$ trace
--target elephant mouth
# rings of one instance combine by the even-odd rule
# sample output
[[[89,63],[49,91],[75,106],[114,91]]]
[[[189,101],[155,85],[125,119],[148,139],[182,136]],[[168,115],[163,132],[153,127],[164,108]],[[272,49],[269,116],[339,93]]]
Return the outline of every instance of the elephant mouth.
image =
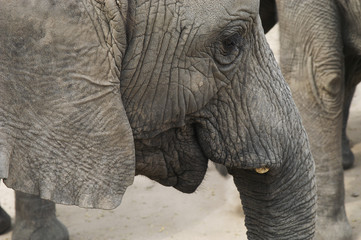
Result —
[[[184,193],[193,193],[201,183],[207,170],[208,163],[208,159],[204,154],[200,146],[194,127],[190,124],[183,127],[170,129],[151,138],[147,139],[135,139],[136,161],[136,175],[144,175],[166,186],[171,186]]]

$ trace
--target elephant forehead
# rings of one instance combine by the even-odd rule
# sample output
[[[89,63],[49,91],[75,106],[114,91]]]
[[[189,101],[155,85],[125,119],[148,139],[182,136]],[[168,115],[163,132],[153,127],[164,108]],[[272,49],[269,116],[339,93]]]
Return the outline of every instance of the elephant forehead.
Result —
[[[243,1],[237,0],[228,0],[224,1],[214,0],[184,0],[183,4],[185,9],[187,9],[185,14],[186,18],[190,19],[194,19],[195,22],[204,25],[215,26],[219,24],[222,18],[231,19],[235,19],[243,16],[247,16],[251,14],[258,14],[259,8],[259,1],[255,0],[247,0]]]
[[[135,138],[149,137],[170,128],[183,126],[187,114],[197,111],[206,105],[222,86],[229,84],[230,78],[221,73],[210,52],[214,42],[218,40],[225,27],[234,22],[242,28],[245,23],[251,23],[250,18],[254,18],[258,10],[258,3],[247,1],[240,4],[235,1],[210,2],[200,1],[138,1],[131,9],[130,17],[133,22],[130,35],[130,39],[126,54],[124,58],[120,84],[123,101]]]

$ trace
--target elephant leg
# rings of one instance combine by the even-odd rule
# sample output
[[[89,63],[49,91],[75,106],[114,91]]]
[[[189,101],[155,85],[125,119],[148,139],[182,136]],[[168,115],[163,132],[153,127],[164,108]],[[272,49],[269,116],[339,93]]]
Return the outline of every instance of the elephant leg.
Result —
[[[16,191],[15,195],[16,199],[16,214],[15,225],[12,237],[13,240],[21,240],[25,239],[38,240],[46,239],[57,240],[68,240],[69,236],[68,232],[65,226],[56,218],[55,211],[55,205],[52,201],[40,199],[38,196],[28,194]]]
[[[345,75],[346,82],[345,87],[345,91],[343,111],[343,118],[342,139],[342,143],[343,169],[347,169],[352,167],[354,162],[354,156],[352,152],[350,147],[349,140],[346,133],[348,117],[349,117],[349,110],[355,90],[357,85],[361,80],[361,58],[357,56],[347,56],[345,59],[345,66],[346,70]]]
[[[322,119],[317,122],[316,126],[308,126],[309,132],[313,132],[310,137],[311,147],[316,163],[316,175],[318,190],[318,204],[316,228],[316,239],[343,240],[347,240],[351,239],[352,231],[346,215],[344,197],[345,199],[344,180],[344,176],[341,163],[342,159],[341,138],[342,116],[337,119],[331,120]],[[327,126],[327,128],[322,127],[322,125]]]
[[[354,154],[352,153],[348,137],[346,131],[347,127],[347,123],[349,115],[349,110],[352,100],[356,87],[348,88],[346,86],[345,94],[343,111],[343,115],[342,136],[342,161],[343,169],[348,169],[352,167],[354,163]]]
[[[11,226],[11,219],[10,217],[0,205],[0,234],[2,234],[9,230]]]

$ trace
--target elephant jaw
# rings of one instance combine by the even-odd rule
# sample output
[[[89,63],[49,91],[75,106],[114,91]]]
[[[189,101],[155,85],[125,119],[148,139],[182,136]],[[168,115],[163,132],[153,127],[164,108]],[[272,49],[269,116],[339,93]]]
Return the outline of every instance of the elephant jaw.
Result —
[[[135,139],[136,161],[136,175],[144,175],[166,186],[171,186],[184,193],[193,193],[201,183],[207,170],[208,160],[203,153],[197,141],[194,129],[189,125],[179,128],[173,128],[159,134],[154,137],[147,139]]]
[[[136,175],[144,175],[156,181],[165,186],[171,186],[182,192],[189,193],[194,192],[201,183],[207,169],[208,159],[226,166],[240,168],[237,164],[232,164],[239,155],[239,152],[230,157],[233,161],[229,159],[221,157],[231,152],[240,151],[241,149],[236,149],[231,150],[220,147],[216,149],[219,154],[214,154],[214,150],[211,150],[217,143],[209,139],[221,139],[221,136],[213,137],[216,133],[215,129],[207,129],[191,120],[186,126],[179,128],[173,128],[152,137],[145,139],[135,137],[136,163]],[[252,159],[259,157],[257,162],[253,167],[246,164],[242,168],[252,169],[260,174],[264,174],[268,172],[270,168],[266,160],[258,156],[253,156]],[[241,158],[240,163],[249,162]],[[251,157],[243,157],[248,160]],[[219,146],[224,146],[220,143]]]

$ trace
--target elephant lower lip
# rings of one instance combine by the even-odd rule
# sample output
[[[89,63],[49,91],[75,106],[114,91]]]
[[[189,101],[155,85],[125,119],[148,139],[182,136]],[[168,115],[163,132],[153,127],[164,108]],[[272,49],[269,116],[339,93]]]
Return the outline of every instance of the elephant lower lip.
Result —
[[[159,135],[152,139],[137,140],[135,141],[136,153],[136,173],[146,176],[165,186],[171,186],[182,192],[189,193],[194,192],[201,183],[207,170],[208,160],[205,155],[200,146],[193,126],[189,124],[181,128],[171,129]]]
[[[177,185],[172,186],[176,189],[184,193],[191,193],[195,192],[199,185],[188,185],[184,186],[181,184],[175,184]]]
[[[172,187],[184,193],[193,193],[198,187],[202,181],[201,179],[198,181],[190,182],[186,180],[188,179],[181,176],[173,176],[175,177],[170,177],[166,179],[153,179],[156,181],[165,186]],[[205,174],[200,174],[200,175],[203,180],[203,175]]]
[[[175,187],[178,183],[177,177],[170,177],[166,179],[153,179],[156,181],[165,186],[171,187]]]

